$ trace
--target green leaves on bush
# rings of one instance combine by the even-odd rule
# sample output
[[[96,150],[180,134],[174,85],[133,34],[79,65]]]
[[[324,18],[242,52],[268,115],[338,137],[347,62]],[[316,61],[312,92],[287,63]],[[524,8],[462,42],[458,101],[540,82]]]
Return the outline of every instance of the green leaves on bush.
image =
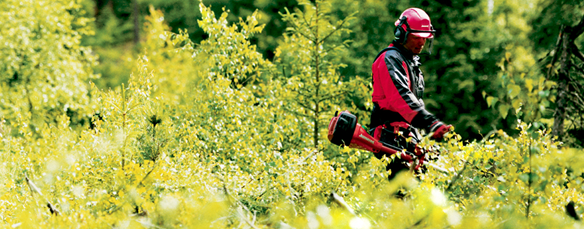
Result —
[[[292,43],[282,45],[278,60],[272,63],[261,58],[249,41],[261,28],[254,17],[243,19],[236,26],[225,23],[224,14],[218,19],[202,4],[201,27],[214,35],[204,44],[191,43],[186,32],[169,33],[161,12],[151,8],[146,27],[146,39],[128,84],[116,89],[90,91],[95,106],[86,106],[94,113],[91,128],[77,130],[70,128],[72,121],[67,115],[47,116],[56,120],[32,135],[24,112],[15,112],[16,119],[0,123],[0,184],[0,226],[5,227],[77,227],[218,228],[249,227],[313,228],[442,227],[454,228],[531,227],[572,227],[581,225],[565,216],[565,205],[571,206],[572,214],[581,218],[584,201],[582,179],[584,165],[581,151],[563,148],[549,136],[549,132],[518,122],[518,135],[511,136],[501,130],[487,134],[482,142],[461,142],[459,135],[440,144],[441,155],[418,180],[406,171],[388,183],[385,168],[388,159],[377,160],[368,152],[333,146],[313,131],[324,132],[325,127],[314,128],[331,112],[342,107],[354,109],[353,104],[345,105],[347,91],[354,90],[353,96],[368,96],[367,87],[358,81],[341,83],[337,56],[344,52],[343,39],[335,36],[333,24],[318,7],[325,7],[326,1],[317,1],[318,6],[305,2],[305,10],[285,15],[292,24],[305,17],[320,18],[316,24],[298,25],[287,37]],[[540,95],[541,89],[534,79],[526,79],[510,85],[506,95],[486,97],[491,106],[515,106],[511,100],[521,99],[525,90]],[[321,31],[332,39],[314,43]],[[46,206],[49,201],[61,214],[53,215]],[[424,138],[423,146],[439,144]],[[20,131],[22,135],[5,134],[11,129]],[[0,6],[17,7],[15,1]],[[42,192],[32,192],[32,183]],[[398,191],[406,195],[400,198],[395,197]],[[320,112],[311,110],[319,104]]]
[[[91,113],[90,100],[87,83],[89,79],[97,77],[91,70],[95,63],[95,59],[90,48],[80,45],[81,36],[93,33],[88,26],[90,19],[83,17],[84,13],[79,1],[18,1],[8,0],[0,2],[0,54],[0,96],[4,100],[0,104],[0,115],[10,123],[17,124],[19,119],[36,132],[41,131],[46,123],[54,124],[58,122],[57,118],[66,113],[74,124],[84,124]]]

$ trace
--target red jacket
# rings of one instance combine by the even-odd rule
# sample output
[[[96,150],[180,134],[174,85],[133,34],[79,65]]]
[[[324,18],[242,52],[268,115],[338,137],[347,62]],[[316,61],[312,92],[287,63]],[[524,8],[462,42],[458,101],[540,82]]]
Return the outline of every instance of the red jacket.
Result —
[[[440,122],[437,118],[426,110],[423,101],[424,81],[422,73],[419,68],[420,64],[418,56],[412,53],[399,44],[391,44],[388,48],[384,49],[377,57],[372,66],[373,89],[372,100],[374,104],[374,108],[371,115],[371,122],[370,129],[382,124],[388,124],[392,122],[404,121],[417,128],[430,130],[433,124]]]

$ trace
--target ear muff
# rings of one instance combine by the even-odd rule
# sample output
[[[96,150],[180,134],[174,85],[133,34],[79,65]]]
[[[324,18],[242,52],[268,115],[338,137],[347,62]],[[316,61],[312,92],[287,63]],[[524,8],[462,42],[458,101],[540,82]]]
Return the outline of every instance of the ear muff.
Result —
[[[398,42],[405,43],[407,38],[408,32],[407,30],[404,30],[403,26],[405,22],[407,25],[407,18],[406,16],[402,16],[404,17],[400,18],[400,22],[397,26],[394,33],[395,37],[395,40]]]
[[[395,40],[399,42],[401,42],[401,35],[402,33],[400,27],[396,27],[395,30],[394,34],[395,36]]]

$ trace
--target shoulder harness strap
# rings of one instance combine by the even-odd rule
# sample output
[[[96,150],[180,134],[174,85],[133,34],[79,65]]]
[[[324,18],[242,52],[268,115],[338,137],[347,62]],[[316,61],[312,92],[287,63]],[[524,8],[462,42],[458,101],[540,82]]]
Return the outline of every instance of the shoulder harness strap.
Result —
[[[379,57],[380,56],[385,52],[392,49],[396,49],[398,48],[391,46],[393,47],[387,47],[380,51],[374,60],[374,63]]]

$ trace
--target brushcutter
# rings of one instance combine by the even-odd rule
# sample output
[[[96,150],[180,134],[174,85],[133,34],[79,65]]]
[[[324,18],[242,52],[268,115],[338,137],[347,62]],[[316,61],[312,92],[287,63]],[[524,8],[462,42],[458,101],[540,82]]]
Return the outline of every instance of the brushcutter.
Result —
[[[399,130],[409,127],[408,123],[399,122],[391,125],[395,133],[394,138],[391,142],[399,145],[394,145],[387,141],[381,141],[377,133],[375,138],[369,133],[359,124],[356,116],[347,111],[342,111],[339,115],[338,111],[329,123],[328,130],[328,138],[331,143],[341,146],[345,146],[358,149],[366,150],[374,153],[376,157],[380,158],[384,155],[396,155],[403,162],[408,163],[410,168],[413,167],[414,171],[421,172],[421,167],[426,159],[427,151],[417,145],[417,141],[410,138],[402,134]],[[392,128],[387,128],[387,130],[391,130]],[[406,142],[410,143],[408,147]]]

